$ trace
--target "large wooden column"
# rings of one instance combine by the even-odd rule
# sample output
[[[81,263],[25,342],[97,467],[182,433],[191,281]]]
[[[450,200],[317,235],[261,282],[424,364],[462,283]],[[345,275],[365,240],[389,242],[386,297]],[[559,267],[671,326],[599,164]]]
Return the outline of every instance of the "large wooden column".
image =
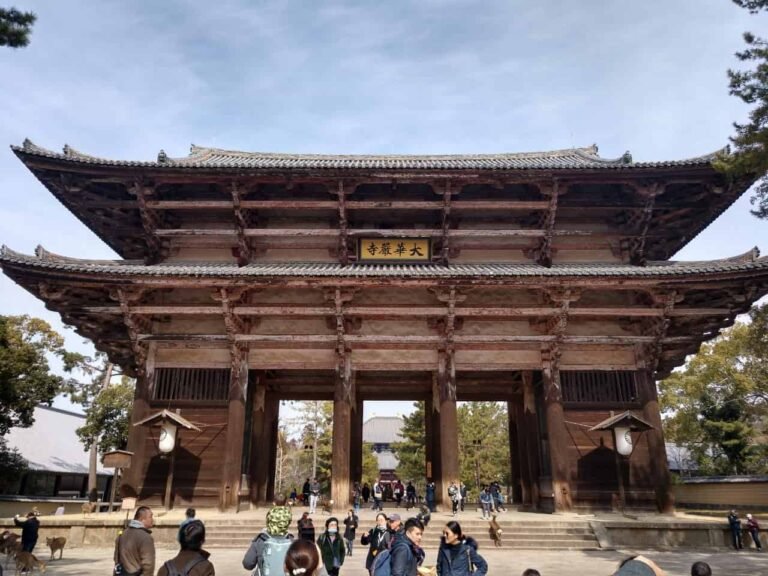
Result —
[[[516,409],[517,402],[511,401],[507,401],[508,420],[508,431],[510,462],[511,499],[514,504],[520,504],[522,501],[522,491],[521,480],[520,445],[517,428],[517,421],[518,415]]]
[[[552,487],[555,512],[566,512],[572,510],[572,498],[570,484],[570,467],[568,457],[568,451],[571,441],[565,424],[559,369],[559,350],[556,346],[548,350],[543,359],[543,374],[544,397],[546,409],[546,420],[551,468]]]
[[[529,371],[523,371],[523,397],[522,404],[517,408],[521,413],[518,426],[519,436],[523,438],[523,447],[524,454],[523,461],[525,465],[523,469],[524,503],[533,508],[538,508],[540,500],[539,487],[540,465],[540,447],[538,427],[538,420],[533,383],[533,373]]]
[[[220,499],[220,509],[225,510],[230,510],[237,507],[240,487],[245,423],[245,403],[248,375],[247,351],[240,348],[234,348],[230,378],[230,384],[228,406],[226,451],[222,476]]]
[[[354,379],[349,362],[349,357],[345,355],[345,363],[341,365],[336,379],[334,396],[333,417],[331,496],[334,510],[342,511],[348,508],[351,496],[350,483],[350,464],[352,409],[352,397],[354,393]]]
[[[671,489],[671,482],[657,394],[656,384],[651,372],[646,370],[637,371],[637,381],[639,396],[643,409],[643,418],[654,427],[644,433],[648,444],[649,463],[653,482],[656,488],[657,506],[661,513],[674,513],[674,499]]]
[[[266,409],[267,420],[265,428],[265,433],[268,443],[267,480],[265,501],[270,504],[275,498],[275,489],[277,458],[277,444],[279,440],[279,398],[271,394],[267,396]]]
[[[459,479],[459,460],[458,455],[459,451],[455,369],[452,354],[445,354],[439,365],[438,376],[440,411],[439,412],[440,459],[441,475],[440,482],[437,486],[438,492],[441,496],[441,503],[446,504],[451,501],[448,495],[448,488],[451,481]]]
[[[134,400],[131,415],[131,424],[128,437],[127,450],[133,453],[131,467],[127,469],[120,487],[122,497],[138,497],[144,482],[144,475],[147,469],[147,453],[146,449],[148,430],[148,426],[135,426],[134,424],[149,416],[149,409],[150,389],[147,372],[142,372],[137,376]]]
[[[362,400],[357,400],[351,415],[350,463],[350,486],[354,486],[354,482],[362,482],[363,464],[363,414],[364,404]]]
[[[430,398],[424,401],[424,415],[425,437],[425,465],[424,478],[427,480],[431,479],[434,480],[436,471],[436,463],[434,433],[434,422],[433,418],[434,406],[433,400]]]
[[[266,489],[268,474],[268,460],[267,439],[265,432],[267,418],[266,407],[266,388],[263,374],[254,374],[251,379],[254,390],[252,396],[252,423],[250,465],[249,475],[251,483],[250,492],[251,505],[266,502]]]

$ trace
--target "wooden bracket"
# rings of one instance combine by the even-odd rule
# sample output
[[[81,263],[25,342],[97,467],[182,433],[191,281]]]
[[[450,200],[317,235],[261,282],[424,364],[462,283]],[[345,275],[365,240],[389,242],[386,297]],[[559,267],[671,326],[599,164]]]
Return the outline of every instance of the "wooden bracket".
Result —
[[[161,218],[155,210],[148,207],[148,202],[155,192],[155,188],[142,180],[137,180],[126,185],[128,192],[136,197],[141,221],[144,232],[144,238],[147,249],[147,255],[145,258],[146,264],[154,264],[158,262],[166,255],[162,241],[158,236],[156,232],[160,228]]]

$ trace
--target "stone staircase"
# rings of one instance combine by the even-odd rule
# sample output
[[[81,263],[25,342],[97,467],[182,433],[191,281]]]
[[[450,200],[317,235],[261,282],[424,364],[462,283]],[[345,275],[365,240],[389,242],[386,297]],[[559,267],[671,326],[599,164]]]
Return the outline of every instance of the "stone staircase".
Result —
[[[497,519],[503,531],[501,549],[560,550],[593,550],[600,549],[599,543],[587,520],[553,518],[549,520],[525,521],[506,520],[502,515]],[[211,520],[206,522],[206,548],[232,548],[241,549],[245,552],[254,536],[263,530],[265,524],[263,519],[235,519],[228,520]],[[473,537],[478,541],[480,550],[495,547],[489,533],[489,523],[474,514],[465,513],[456,518],[465,534]],[[427,549],[434,549],[438,547],[444,524],[442,520],[433,520],[426,529],[422,541],[422,546]],[[368,530],[368,524],[364,519],[357,533],[356,548],[363,548],[358,542],[364,528]],[[319,514],[315,519],[316,526],[323,526],[325,516]],[[295,518],[290,531],[296,533]]]

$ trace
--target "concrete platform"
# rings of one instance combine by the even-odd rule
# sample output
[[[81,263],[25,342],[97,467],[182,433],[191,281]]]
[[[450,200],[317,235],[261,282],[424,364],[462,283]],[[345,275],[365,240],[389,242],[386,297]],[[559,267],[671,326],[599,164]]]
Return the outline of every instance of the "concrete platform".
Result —
[[[768,554],[759,554],[755,552],[719,552],[709,553],[689,551],[664,552],[635,550],[600,551],[501,551],[482,548],[480,552],[489,563],[489,576],[518,576],[527,568],[536,568],[545,576],[560,576],[574,574],[605,576],[612,574],[621,559],[634,554],[641,553],[656,561],[670,576],[689,576],[692,562],[703,560],[711,565],[716,576],[759,576],[768,574]],[[101,576],[112,572],[112,552],[108,548],[93,548],[65,549],[63,560],[56,560],[48,564],[47,576]],[[241,549],[217,549],[212,552],[211,559],[218,575],[246,575],[250,573],[242,568],[241,563],[245,551]],[[347,558],[341,572],[342,576],[367,576],[364,566],[364,554],[357,554]],[[176,551],[165,549],[157,552],[158,565],[174,556]],[[433,565],[436,557],[436,551],[427,551],[426,565]],[[37,546],[36,552],[39,557],[47,557],[46,551]]]

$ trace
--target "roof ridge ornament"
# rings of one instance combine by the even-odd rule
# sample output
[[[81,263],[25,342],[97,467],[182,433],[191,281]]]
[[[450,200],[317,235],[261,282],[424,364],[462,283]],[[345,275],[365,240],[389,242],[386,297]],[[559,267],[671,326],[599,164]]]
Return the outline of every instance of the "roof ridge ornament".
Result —
[[[621,157],[620,160],[622,164],[632,164],[633,162],[633,158],[631,153],[628,149]]]
[[[168,157],[164,149],[161,149],[158,154],[157,157],[157,163],[162,164],[166,164],[168,161]]]
[[[73,149],[67,144],[66,143],[63,147],[62,151],[64,156],[67,157],[72,157],[74,156]]]
[[[37,148],[35,144],[28,138],[25,138],[22,143],[22,146],[23,150],[28,151],[33,150]]]

